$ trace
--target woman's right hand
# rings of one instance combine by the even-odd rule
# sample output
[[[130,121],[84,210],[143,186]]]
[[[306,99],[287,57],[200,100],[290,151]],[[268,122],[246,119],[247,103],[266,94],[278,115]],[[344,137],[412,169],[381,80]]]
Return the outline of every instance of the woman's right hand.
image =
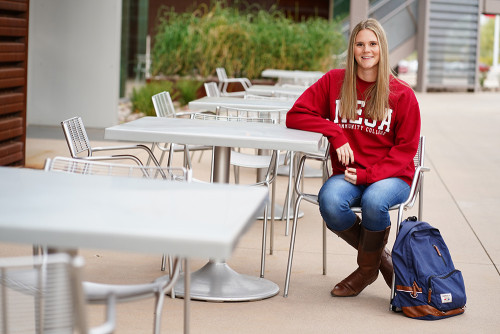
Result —
[[[353,163],[354,163],[354,155],[352,150],[350,147],[349,143],[347,143],[342,146],[336,149],[337,154],[339,162],[343,163],[342,164],[342,165],[347,166]]]

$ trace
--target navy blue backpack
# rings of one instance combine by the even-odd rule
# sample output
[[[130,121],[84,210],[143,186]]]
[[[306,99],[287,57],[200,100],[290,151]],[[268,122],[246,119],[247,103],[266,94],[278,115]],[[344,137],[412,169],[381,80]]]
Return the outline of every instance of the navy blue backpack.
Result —
[[[466,302],[465,286],[461,271],[455,268],[448,249],[438,229],[425,222],[417,221],[417,217],[411,217],[403,221],[392,251],[392,258],[395,276],[395,295],[392,301],[392,310],[401,311],[408,317],[425,320],[435,320],[450,317],[464,313]]]

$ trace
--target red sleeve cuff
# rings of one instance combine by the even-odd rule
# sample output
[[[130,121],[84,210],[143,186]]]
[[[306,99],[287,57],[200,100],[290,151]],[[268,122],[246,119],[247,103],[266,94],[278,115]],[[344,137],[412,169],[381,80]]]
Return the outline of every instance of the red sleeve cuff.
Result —
[[[356,172],[357,177],[356,182],[357,185],[363,185],[367,183],[367,174],[365,169],[357,169]]]

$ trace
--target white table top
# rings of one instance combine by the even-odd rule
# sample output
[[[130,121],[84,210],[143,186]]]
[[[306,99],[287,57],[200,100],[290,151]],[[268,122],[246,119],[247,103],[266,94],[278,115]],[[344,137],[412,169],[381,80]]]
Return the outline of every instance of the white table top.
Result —
[[[270,69],[265,69],[261,74],[262,77],[287,78],[285,79],[314,79],[314,78],[318,79],[325,74],[319,71],[310,71],[292,70]]]
[[[319,152],[322,137],[320,133],[296,130],[273,124],[238,122],[231,122],[159,117],[144,117],[133,121],[110,127],[105,129],[105,139],[141,142],[172,142],[182,144],[201,144],[213,146],[234,147],[311,152]]]
[[[279,96],[280,94],[287,95],[296,95],[297,97],[303,93],[307,88],[306,86],[290,86],[268,85],[254,85],[249,88],[245,91],[249,94],[259,95],[266,96]]]
[[[189,103],[189,109],[197,111],[215,111],[218,106],[222,106],[234,108],[266,110],[273,109],[284,109],[289,110],[293,106],[294,100],[283,100],[261,99],[244,99],[240,97],[204,97],[190,102]]]
[[[182,257],[217,258],[229,258],[239,238],[255,220],[268,198],[268,191],[263,187],[252,187],[222,184],[205,184],[116,177],[79,175],[21,168],[0,167],[0,183],[5,190],[0,192],[0,241],[33,244],[45,244],[58,247],[110,249],[123,251],[178,255]]]

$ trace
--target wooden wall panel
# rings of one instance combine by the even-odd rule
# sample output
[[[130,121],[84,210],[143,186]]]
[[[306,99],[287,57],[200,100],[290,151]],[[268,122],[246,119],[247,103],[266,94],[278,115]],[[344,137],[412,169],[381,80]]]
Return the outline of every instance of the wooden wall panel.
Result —
[[[29,16],[29,0],[0,0],[0,166],[24,166],[25,162],[26,127],[26,100],[27,78],[27,63]]]

